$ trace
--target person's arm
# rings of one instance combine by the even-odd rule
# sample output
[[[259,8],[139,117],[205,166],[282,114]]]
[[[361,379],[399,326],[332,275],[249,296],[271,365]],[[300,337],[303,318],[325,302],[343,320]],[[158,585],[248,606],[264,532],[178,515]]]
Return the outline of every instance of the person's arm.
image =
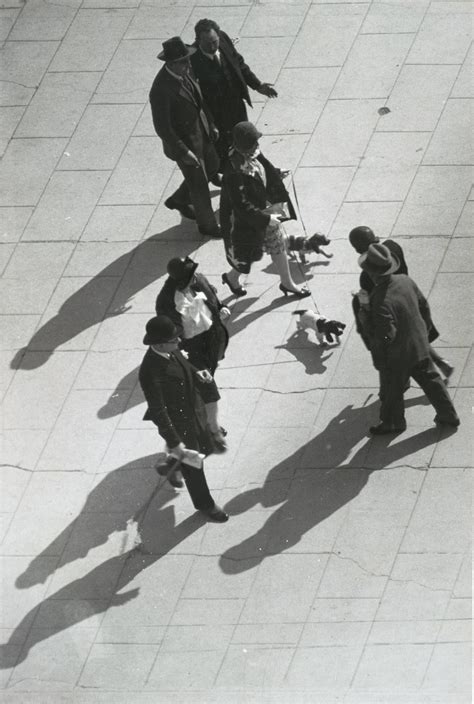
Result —
[[[240,218],[253,227],[264,229],[271,223],[271,216],[253,204],[246,195],[244,177],[239,173],[235,173],[228,176],[229,197],[234,211],[238,212]]]
[[[388,362],[388,353],[391,345],[395,339],[397,332],[396,322],[391,309],[384,301],[376,307],[372,314],[372,329],[369,334],[370,340],[370,347],[376,368],[381,369],[387,366]]]
[[[190,151],[186,145],[180,138],[173,127],[173,121],[171,113],[171,97],[167,91],[160,90],[150,95],[150,102],[154,127],[157,134],[170,148],[176,161],[181,160],[187,163],[199,163],[195,155]]]
[[[149,375],[146,381],[146,384],[142,384],[142,389],[148,405],[148,414],[151,421],[157,426],[159,434],[165,441],[170,448],[178,446],[182,441],[173,424],[169,415],[166,403],[164,398],[160,381],[155,377]]]

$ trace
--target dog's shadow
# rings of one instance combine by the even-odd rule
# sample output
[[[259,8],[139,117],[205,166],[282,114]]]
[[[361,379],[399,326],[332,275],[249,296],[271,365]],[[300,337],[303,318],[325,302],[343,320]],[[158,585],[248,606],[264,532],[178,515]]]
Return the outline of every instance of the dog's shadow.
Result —
[[[337,344],[330,346],[326,344],[320,345],[310,340],[307,331],[296,330],[288,339],[285,344],[276,346],[275,349],[284,349],[291,353],[299,363],[303,365],[306,374],[310,375],[319,374],[323,374],[327,368],[324,363],[332,356],[332,347],[337,347]]]

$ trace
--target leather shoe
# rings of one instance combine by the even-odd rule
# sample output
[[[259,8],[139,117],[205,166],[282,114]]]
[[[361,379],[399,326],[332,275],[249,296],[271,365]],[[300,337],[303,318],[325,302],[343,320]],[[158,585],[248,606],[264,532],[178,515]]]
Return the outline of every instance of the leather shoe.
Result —
[[[170,484],[175,488],[182,488],[184,485],[181,472],[178,470],[173,470],[167,475],[167,479]]]
[[[442,425],[454,427],[458,427],[460,424],[460,419],[456,417],[450,418],[445,419],[438,416],[436,416],[434,420],[435,424]]]
[[[371,426],[369,430],[371,434],[375,435],[379,435],[392,434],[400,433],[406,430],[406,425],[398,427],[391,425],[386,424],[382,422],[376,426]]]
[[[212,442],[215,454],[221,454],[226,452],[228,448],[227,447],[227,443],[225,439],[226,432],[225,435],[220,428],[216,431],[209,430],[212,438]]]
[[[188,219],[192,220],[196,220],[196,218],[193,207],[189,204],[179,203],[175,201],[171,196],[164,203],[165,207],[171,210],[178,210],[182,216]]]
[[[229,515],[221,508],[217,505],[214,505],[214,507],[210,509],[200,511],[205,515],[209,518],[209,519],[213,521],[222,523],[228,521]]]
[[[216,228],[203,228],[199,227],[198,229],[201,235],[208,237],[212,239],[221,239],[222,235],[221,230],[219,226],[214,227]]]

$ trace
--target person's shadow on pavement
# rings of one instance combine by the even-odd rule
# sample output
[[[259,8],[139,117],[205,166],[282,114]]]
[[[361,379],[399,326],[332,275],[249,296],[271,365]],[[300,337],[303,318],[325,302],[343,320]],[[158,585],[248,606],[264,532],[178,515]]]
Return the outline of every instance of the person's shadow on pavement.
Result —
[[[254,567],[268,556],[280,553],[297,544],[307,532],[333,514],[353,499],[363,490],[371,473],[414,452],[437,442],[441,432],[435,427],[427,429],[414,436],[398,441],[396,436],[369,438],[350,460],[344,464],[352,448],[366,436],[371,416],[375,421],[377,402],[357,408],[349,405],[330,421],[326,428],[291,456],[285,458],[270,471],[262,487],[250,489],[235,497],[226,504],[225,509],[231,517],[249,510],[258,504],[266,508],[282,503],[268,518],[256,533],[227,550],[219,559],[221,570],[229,574],[236,574]],[[293,465],[296,471],[287,498],[282,502],[276,488],[282,475],[281,468]],[[406,406],[423,403],[424,396],[406,400]],[[376,448],[375,461],[366,461],[370,447]]]
[[[123,314],[131,308],[130,301],[135,294],[164,275],[166,271],[167,257],[162,254],[164,244],[172,241],[174,256],[184,256],[194,249],[199,243],[192,241],[178,239],[183,229],[179,226],[174,226],[161,233],[159,239],[153,236],[141,242],[135,247],[112,262],[70,296],[61,306],[56,315],[45,323],[34,333],[27,346],[17,351],[10,364],[12,369],[35,369],[45,364],[57,348],[84,331],[108,318]],[[152,301],[150,311],[154,310]],[[36,354],[25,354],[33,351]]]
[[[12,633],[8,642],[0,646],[0,669],[11,667],[25,659],[30,649],[37,643],[94,615],[123,604],[139,595],[139,589],[121,592],[141,571],[147,569],[205,524],[204,518],[197,511],[177,525],[174,506],[167,503],[177,495],[167,483],[163,484],[152,467],[157,456],[151,455],[125,465],[109,473],[90,493],[80,514],[41,554],[34,558],[27,568],[17,579],[15,585],[19,589],[26,589],[45,582],[54,573],[69,564],[86,556],[91,550],[105,543],[114,532],[123,532],[122,552],[93,568],[90,572],[52,593],[28,612]],[[42,606],[62,611],[61,617],[36,627],[34,620]],[[20,642],[33,620],[33,627],[19,656],[9,645]],[[52,568],[53,560],[41,559],[61,552],[65,540],[68,541],[58,565]]]

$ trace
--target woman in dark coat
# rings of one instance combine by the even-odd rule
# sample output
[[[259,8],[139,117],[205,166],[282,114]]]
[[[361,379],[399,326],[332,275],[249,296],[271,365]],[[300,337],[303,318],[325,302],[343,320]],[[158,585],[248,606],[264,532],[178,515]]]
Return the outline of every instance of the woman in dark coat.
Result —
[[[224,307],[216,295],[216,291],[203,274],[196,273],[198,264],[190,258],[172,258],[167,265],[168,277],[156,299],[155,309],[157,315],[165,315],[183,330],[179,348],[187,353],[190,363],[199,370],[207,369],[213,378],[219,362],[224,358],[229,339],[228,332],[223,322],[231,313]],[[204,385],[200,391],[205,403],[209,426],[216,450],[223,452],[226,448],[225,433],[218,423],[218,403],[220,395],[214,378],[211,383]]]
[[[233,128],[233,139],[234,147],[230,150],[228,163],[224,172],[220,205],[220,223],[226,249],[227,260],[232,267],[230,271],[222,275],[222,280],[236,296],[243,296],[247,293],[240,283],[240,274],[249,274],[252,262],[260,260],[265,252],[270,254],[277,268],[281,280],[280,289],[284,295],[294,295],[302,298],[310,295],[309,289],[296,285],[291,276],[286,249],[285,234],[281,225],[282,219],[296,219],[296,215],[281,177],[281,173],[260,153],[258,140],[262,135],[251,122],[240,122]],[[270,206],[278,204],[283,207],[274,207],[272,213]]]

